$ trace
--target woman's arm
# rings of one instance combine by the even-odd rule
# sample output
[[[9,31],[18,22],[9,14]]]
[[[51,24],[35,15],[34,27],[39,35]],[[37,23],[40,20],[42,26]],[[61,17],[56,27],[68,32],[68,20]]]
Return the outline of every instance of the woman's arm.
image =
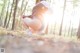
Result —
[[[23,19],[26,18],[32,18],[32,15],[27,16],[23,15],[22,17]]]

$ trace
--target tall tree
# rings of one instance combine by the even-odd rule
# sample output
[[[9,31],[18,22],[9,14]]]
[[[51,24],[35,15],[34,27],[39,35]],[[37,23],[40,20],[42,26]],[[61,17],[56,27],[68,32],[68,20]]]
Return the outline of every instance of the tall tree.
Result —
[[[2,19],[3,21],[4,12],[7,1],[8,0],[3,0],[3,5],[0,16],[0,26],[4,25],[3,24]]]
[[[64,2],[63,13],[61,22],[60,26],[59,35],[62,35],[62,26],[63,28],[62,24],[63,26],[63,21],[65,12],[66,4],[66,0]]]
[[[5,28],[7,23],[9,11],[7,10],[9,10],[10,0],[9,0],[7,8],[6,16],[4,22],[4,26]]]
[[[10,10],[9,17],[8,21],[6,25],[6,28],[8,28],[10,21],[12,13],[13,6],[14,2],[12,2],[11,9]]]
[[[12,29],[13,30],[14,30],[15,24],[15,19],[17,10],[18,2],[20,0],[13,0],[14,4],[14,9],[13,18]]]

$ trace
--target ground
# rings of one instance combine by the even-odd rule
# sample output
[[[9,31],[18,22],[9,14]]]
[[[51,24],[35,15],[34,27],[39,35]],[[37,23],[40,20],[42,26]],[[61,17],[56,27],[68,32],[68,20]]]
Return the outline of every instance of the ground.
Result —
[[[80,53],[80,42],[78,41],[72,40],[74,39],[65,38],[61,36],[54,36],[53,34],[52,38],[50,34],[48,35],[35,35],[29,36],[25,34],[26,35],[18,35],[20,34],[16,35],[18,33],[16,32],[12,34],[11,35],[12,32],[9,33],[9,32],[4,33],[4,31],[1,35],[0,33],[0,48],[4,48],[4,52],[7,53]]]

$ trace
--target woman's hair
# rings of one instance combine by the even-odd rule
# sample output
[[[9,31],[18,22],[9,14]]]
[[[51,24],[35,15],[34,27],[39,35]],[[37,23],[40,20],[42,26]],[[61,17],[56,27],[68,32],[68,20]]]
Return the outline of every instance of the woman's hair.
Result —
[[[33,8],[32,13],[33,14],[37,15],[41,15],[45,13],[45,12],[49,10],[49,6],[48,2],[44,1],[40,1],[42,2],[37,3],[35,7]]]

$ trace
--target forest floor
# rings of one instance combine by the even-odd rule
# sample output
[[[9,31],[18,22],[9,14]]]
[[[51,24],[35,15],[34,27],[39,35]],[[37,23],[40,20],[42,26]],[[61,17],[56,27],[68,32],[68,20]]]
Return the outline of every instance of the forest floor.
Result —
[[[49,35],[34,35],[30,36],[26,35],[24,31],[8,31],[2,28],[0,28],[0,48],[4,49],[3,53],[80,53],[80,41],[76,39],[78,38],[74,37],[66,37],[55,35],[47,34]],[[0,51],[1,53],[1,49]]]

